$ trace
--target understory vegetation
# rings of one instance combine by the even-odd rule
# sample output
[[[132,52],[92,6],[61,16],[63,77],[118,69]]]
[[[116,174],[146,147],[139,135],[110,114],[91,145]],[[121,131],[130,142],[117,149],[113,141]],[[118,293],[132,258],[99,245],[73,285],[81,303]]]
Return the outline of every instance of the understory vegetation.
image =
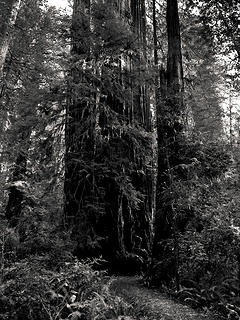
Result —
[[[0,315],[1,319],[87,319],[125,319],[125,315],[132,315],[133,311],[130,305],[126,303],[123,299],[117,296],[113,296],[109,291],[110,281],[103,273],[93,270],[90,263],[84,263],[71,259],[71,261],[62,263],[62,267],[50,266],[48,264],[53,264],[54,260],[48,261],[54,257],[49,257],[45,256],[33,256],[16,263],[10,267],[5,269],[4,278],[4,284],[1,285],[1,304]]]

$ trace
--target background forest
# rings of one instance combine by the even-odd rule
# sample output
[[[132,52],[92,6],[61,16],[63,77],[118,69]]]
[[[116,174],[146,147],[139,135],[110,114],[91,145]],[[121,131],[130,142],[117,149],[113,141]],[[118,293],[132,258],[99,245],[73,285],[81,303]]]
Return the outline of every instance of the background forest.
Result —
[[[238,0],[163,0],[72,0],[68,11],[60,10],[43,0],[5,0],[0,2],[0,178],[0,319],[151,319],[136,314],[128,303],[110,292],[111,280],[110,275],[141,275],[146,286],[155,287],[196,308],[210,309],[218,313],[218,319],[240,319],[240,161],[240,100],[239,89],[240,47],[239,24],[240,4]]]

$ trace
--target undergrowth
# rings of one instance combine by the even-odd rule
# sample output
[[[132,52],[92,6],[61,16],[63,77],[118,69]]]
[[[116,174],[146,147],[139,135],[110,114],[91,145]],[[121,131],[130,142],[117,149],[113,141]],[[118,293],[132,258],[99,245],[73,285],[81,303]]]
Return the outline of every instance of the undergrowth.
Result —
[[[0,320],[12,319],[21,320],[53,320],[68,319],[75,320],[79,319],[86,320],[125,319],[126,316],[134,313],[131,306],[125,302],[120,297],[111,295],[109,288],[111,281],[103,272],[93,270],[91,263],[74,260],[63,264],[58,272],[44,267],[44,262],[45,258],[42,256],[33,256],[15,263],[6,268],[3,280],[0,287]]]

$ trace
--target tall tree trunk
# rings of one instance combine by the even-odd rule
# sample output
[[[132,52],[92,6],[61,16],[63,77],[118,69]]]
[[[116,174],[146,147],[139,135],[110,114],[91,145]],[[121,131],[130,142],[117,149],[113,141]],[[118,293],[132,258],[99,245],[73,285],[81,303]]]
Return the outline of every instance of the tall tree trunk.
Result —
[[[68,227],[73,228],[72,236],[77,240],[79,255],[87,255],[88,241],[91,237],[90,233],[93,228],[87,208],[88,204],[93,205],[91,197],[94,196],[94,177],[91,171],[90,166],[93,159],[94,147],[94,118],[92,106],[90,103],[90,91],[88,91],[89,85],[84,73],[87,67],[90,54],[90,20],[89,16],[90,0],[75,0],[73,5],[72,26],[72,45],[71,52],[72,56],[71,81],[69,89],[69,99],[66,114],[65,141],[66,148],[65,165],[65,181],[64,185],[65,201],[65,220]]]
[[[136,251],[136,241],[141,251],[149,250],[151,233],[150,229],[152,204],[152,194],[151,173],[135,159],[135,150],[129,150],[131,161],[136,161],[136,172],[131,172],[131,180],[134,187],[140,193],[145,195],[144,200],[140,205],[138,209],[133,209],[126,198],[118,188],[114,187],[114,182],[106,182],[112,185],[111,189],[106,187],[106,201],[108,204],[106,210],[108,212],[109,222],[112,218],[112,230],[118,229],[118,233],[119,237],[118,241],[112,239],[112,243],[118,243],[119,247],[115,247],[114,255],[118,249],[123,257]],[[126,77],[120,63],[119,70],[119,81],[120,85],[129,84],[132,92],[132,100],[130,104],[129,101],[121,102],[111,93],[107,95],[107,103],[109,107],[120,115],[126,116],[130,124],[137,122],[147,131],[151,131],[151,120],[150,105],[148,99],[146,85],[132,76],[132,74],[139,74],[140,80],[143,76],[140,66],[146,63],[146,15],[145,0],[130,0],[128,1],[122,1],[120,6],[118,2],[118,13],[123,20],[126,19],[125,15],[128,7],[131,14],[130,22],[133,30],[137,37],[142,50],[130,58],[123,54],[122,59],[126,61],[127,66],[132,78],[128,79],[129,73]],[[122,169],[124,175],[127,170],[123,164]],[[121,146],[117,148],[120,150]]]
[[[2,8],[4,8],[5,6],[6,11],[2,9],[2,13],[6,16],[5,17],[1,16],[2,22],[1,21],[0,38],[0,80],[2,77],[3,69],[6,58],[11,40],[12,34],[12,30],[15,24],[19,10],[21,2],[21,0],[5,0],[3,4],[1,4]]]
[[[139,159],[135,158],[135,150],[131,150],[131,144],[126,150],[126,143],[132,144],[122,129],[115,129],[110,116],[111,112],[119,123],[130,124],[134,125],[133,118],[145,128],[150,128],[150,108],[146,98],[145,90],[133,76],[129,74],[132,69],[139,74],[141,54],[130,61],[130,70],[123,70],[122,59],[131,60],[123,54],[113,58],[110,47],[109,56],[106,50],[104,60],[96,61],[101,67],[96,71],[93,65],[96,58],[90,55],[94,50],[94,40],[90,49],[91,36],[95,36],[95,25],[94,7],[90,18],[89,1],[75,1],[73,10],[72,27],[72,59],[75,63],[72,68],[72,83],[66,119],[66,150],[65,173],[65,215],[67,225],[73,228],[73,236],[77,241],[78,245],[77,254],[81,256],[87,256],[103,254],[105,258],[114,259],[118,255],[131,254],[136,248],[136,242],[141,243],[142,247],[137,249],[148,248],[151,202],[151,192],[150,183],[147,179]],[[144,0],[130,0],[123,3],[106,0],[110,14],[112,9],[117,19],[125,19],[120,15],[125,5],[131,9],[131,22],[140,42],[144,42],[146,34],[145,26],[146,16]],[[137,194],[143,194],[146,201],[141,202],[138,208],[133,208],[126,194],[122,189],[125,185],[121,182],[124,176],[131,176],[131,183]],[[119,98],[119,89],[115,88],[114,80],[121,88],[130,83],[133,97],[132,110],[125,110],[132,104]],[[102,76],[101,84],[95,82],[88,93],[86,88],[91,86],[91,76],[94,72]],[[105,84],[110,74],[114,75],[112,91]],[[131,165],[135,160],[134,167],[130,172],[122,159],[127,159]],[[108,142],[97,145],[93,140],[97,137]],[[103,167],[104,172],[99,173],[100,166]],[[84,78],[85,67],[88,80]],[[98,170],[95,176],[94,167]],[[112,23],[116,23],[115,18]]]
[[[182,62],[181,41],[179,20],[178,9],[178,4],[177,0],[167,0],[167,22],[168,44],[167,71],[167,93],[169,102],[175,112],[175,123],[177,132],[181,132],[183,128],[183,114],[184,110],[183,101],[183,69]]]
[[[179,288],[179,282],[177,270],[178,260],[177,233],[172,194],[171,188],[173,181],[171,169],[180,162],[178,151],[179,147],[178,143],[182,136],[184,126],[183,79],[181,45],[180,31],[177,0],[167,0],[167,13],[166,17],[167,21],[168,43],[167,71],[161,70],[160,73],[161,95],[159,106],[157,110],[158,146],[158,164],[157,187],[157,198],[156,207],[155,228],[153,250],[153,257],[155,260],[152,272],[153,274],[153,281],[161,283],[165,281],[168,282],[174,277],[176,278],[176,287]],[[170,248],[167,240],[172,239],[173,246]]]
[[[133,183],[137,190],[146,195],[142,204],[140,204],[138,210],[134,210],[129,214],[134,216],[137,221],[137,226],[135,230],[136,236],[140,238],[141,240],[142,249],[146,249],[149,250],[151,245],[151,236],[152,204],[153,198],[152,194],[153,190],[152,175],[152,170],[148,170],[139,163],[136,171],[132,176]],[[146,31],[146,9],[145,0],[131,0],[130,3],[131,12],[133,29],[138,38],[141,49],[136,56],[131,59],[131,70],[135,73],[139,73],[139,79],[144,79],[145,68],[147,68]],[[133,101],[132,100],[133,108],[133,114],[132,118],[140,124],[147,132],[151,132],[152,128],[152,119],[150,110],[149,93],[149,89],[146,82],[136,79],[131,82]],[[143,176],[139,172],[144,172]],[[133,151],[133,158],[134,156],[134,149]],[[144,68],[140,67],[144,65]],[[127,222],[126,225],[130,223]]]

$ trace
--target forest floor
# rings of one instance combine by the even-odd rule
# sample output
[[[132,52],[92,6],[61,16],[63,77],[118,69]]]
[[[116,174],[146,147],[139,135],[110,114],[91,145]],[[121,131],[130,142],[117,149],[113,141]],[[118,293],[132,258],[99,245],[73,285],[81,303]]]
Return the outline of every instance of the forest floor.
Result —
[[[207,311],[206,312],[202,311],[195,310],[188,306],[182,304],[172,299],[165,294],[157,290],[146,288],[141,282],[140,278],[136,277],[115,277],[111,285],[111,291],[121,297],[127,302],[131,304],[134,308],[134,314],[137,314],[137,320],[206,320],[218,320],[218,316],[211,314]]]

